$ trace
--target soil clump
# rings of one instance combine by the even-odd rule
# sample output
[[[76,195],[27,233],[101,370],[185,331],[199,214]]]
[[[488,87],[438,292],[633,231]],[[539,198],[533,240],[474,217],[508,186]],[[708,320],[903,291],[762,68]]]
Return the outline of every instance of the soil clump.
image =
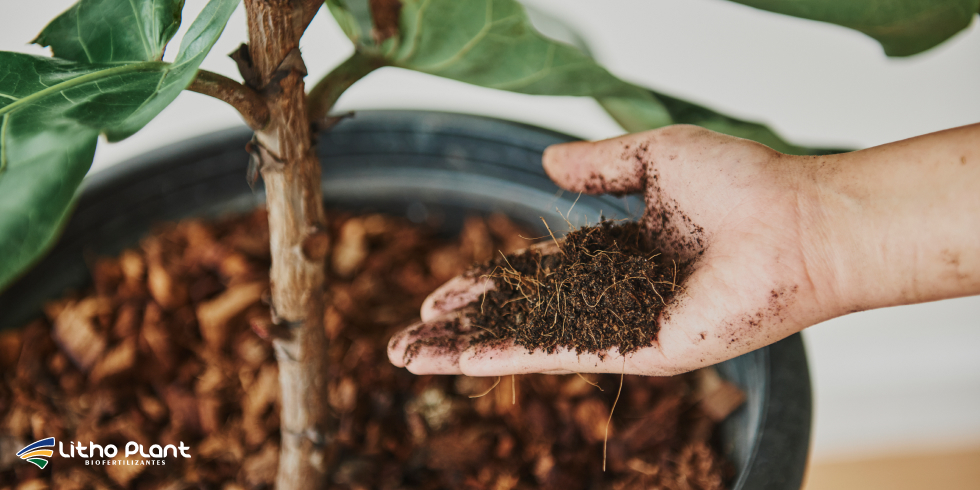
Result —
[[[491,344],[511,339],[529,351],[539,349],[552,354],[560,347],[603,356],[611,348],[617,348],[623,355],[651,345],[656,339],[659,330],[658,315],[680,288],[679,284],[687,274],[688,264],[666,259],[657,248],[644,245],[641,225],[634,222],[616,223],[605,219],[597,225],[572,230],[561,243],[555,240],[559,252],[545,255],[533,248],[511,255],[499,255],[473,272],[492,280],[496,286],[472,304],[470,321],[483,332],[473,338],[472,345]]]
[[[0,332],[0,490],[165,490],[255,490],[272,488],[279,460],[279,377],[268,337],[276,334],[265,302],[269,264],[267,216],[262,212],[210,222],[192,220],[159,226],[153,234],[119,256],[92,262],[93,286],[48,303],[44,316],[23,329]],[[609,433],[608,471],[602,472],[602,443],[619,376],[526,376],[504,379],[485,396],[495,380],[460,376],[415,376],[388,363],[385,346],[392,334],[416,319],[424,296],[474,262],[526,246],[518,229],[503,216],[469,218],[459,236],[450,240],[404,220],[376,214],[355,216],[332,212],[330,269],[324,323],[330,342],[328,400],[336,421],[332,434],[328,489],[468,489],[477,490],[554,489],[722,489],[732,472],[716,445],[715,425],[741,403],[741,393],[708,370],[669,378],[627,376]],[[148,446],[184,443],[193,458],[165,457],[163,465],[86,464],[87,459],[54,455],[44,470],[13,456],[23,446],[48,436],[65,443],[117,445],[119,461],[128,440]]]

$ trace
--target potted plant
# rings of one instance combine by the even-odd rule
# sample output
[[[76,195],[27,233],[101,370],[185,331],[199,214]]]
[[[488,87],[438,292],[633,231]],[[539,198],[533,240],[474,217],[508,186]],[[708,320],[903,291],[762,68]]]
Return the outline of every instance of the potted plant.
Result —
[[[137,132],[186,88],[221,99],[235,107],[255,133],[248,145],[252,178],[261,175],[266,192],[272,255],[270,299],[282,393],[282,439],[277,486],[281,488],[312,488],[321,485],[327,426],[325,351],[329,348],[323,325],[322,293],[326,288],[325,261],[331,245],[322,195],[320,162],[316,152],[316,131],[337,122],[328,113],[343,91],[374,69],[390,66],[421,71],[479,85],[531,94],[594,96],[626,130],[637,131],[685,122],[759,141],[787,154],[817,151],[790,145],[761,125],[742,121],[617,79],[576,48],[544,38],[533,28],[522,7],[513,0],[463,1],[327,1],[326,6],[356,47],[355,53],[307,91],[304,82],[305,68],[297,45],[303,31],[323,5],[317,1],[245,1],[250,40],[232,55],[238,64],[243,82],[197,69],[239,2],[235,0],[211,0],[188,30],[174,63],[162,62],[163,53],[180,24],[181,0],[82,0],[50,23],[34,42],[51,47],[54,58],[0,52],[0,197],[6,211],[0,218],[0,287],[9,286],[49,248],[69,217],[77,190],[92,160],[99,134],[114,142]],[[757,7],[859,27],[882,41],[888,54],[910,54],[934,45],[968,24],[975,9],[918,7],[878,14],[810,9],[766,3]],[[905,21],[925,12],[935,14],[928,25]]]

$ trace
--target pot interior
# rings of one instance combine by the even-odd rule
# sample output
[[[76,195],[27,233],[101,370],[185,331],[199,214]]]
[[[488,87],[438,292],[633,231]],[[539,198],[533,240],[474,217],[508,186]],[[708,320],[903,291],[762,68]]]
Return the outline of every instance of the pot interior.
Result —
[[[327,207],[362,211],[377,211],[404,216],[417,223],[428,222],[448,234],[458,233],[467,214],[501,212],[539,236],[548,235],[541,218],[560,236],[572,226],[596,223],[601,218],[635,218],[642,210],[642,201],[635,197],[590,196],[562,192],[541,170],[541,153],[550,144],[573,140],[568,136],[510,122],[435,112],[362,112],[320,135],[318,147],[323,166],[323,188]],[[44,301],[60,296],[66,289],[84,287],[88,276],[87,266],[95,257],[115,254],[137,243],[153,223],[193,216],[213,216],[250,209],[265,202],[261,182],[252,190],[245,181],[248,158],[244,148],[251,135],[245,128],[219,132],[191,140],[178,147],[165,148],[89,177],[75,213],[57,246],[41,263],[0,296],[0,329],[20,326],[39,313]],[[805,363],[789,368],[789,383],[805,383],[805,400],[798,395],[787,426],[800,425],[785,444],[794,451],[790,465],[773,460],[770,470],[782,473],[779,485],[752,486],[751,481],[773,481],[772,476],[760,475],[762,458],[771,456],[762,444],[764,429],[774,424],[766,415],[772,411],[770,348],[764,348],[717,365],[720,374],[746,391],[746,403],[721,424],[722,450],[738,471],[732,488],[800,488],[809,437],[809,382]],[[802,346],[797,337],[788,356],[802,358]]]

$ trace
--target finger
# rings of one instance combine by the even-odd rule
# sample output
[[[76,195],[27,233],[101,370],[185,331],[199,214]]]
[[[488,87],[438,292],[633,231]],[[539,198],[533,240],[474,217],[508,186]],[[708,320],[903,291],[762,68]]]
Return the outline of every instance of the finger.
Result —
[[[422,321],[426,322],[464,307],[480,299],[487,292],[496,288],[495,284],[489,277],[477,275],[461,275],[450,280],[441,286],[427,297],[422,304],[420,314]]]
[[[461,354],[458,362],[459,368],[466,376],[500,376],[514,374],[538,373],[557,374],[577,372],[582,373],[618,373],[663,376],[677,374],[684,371],[666,360],[656,344],[622,356],[615,348],[601,356],[594,353],[578,353],[573,350],[562,347],[550,354],[540,350],[529,352],[526,348],[516,345],[512,341],[495,345],[473,345]]]
[[[556,254],[560,251],[559,244],[564,242],[564,238],[556,240],[548,240],[534,244],[528,248],[535,251],[543,256]],[[522,251],[517,251],[515,255],[524,252]]]
[[[420,315],[423,322],[428,321],[445,314],[459,309],[480,300],[485,293],[496,288],[494,281],[486,276],[472,273],[455,277],[438,288],[425,299],[422,305]],[[549,240],[533,245],[528,248],[544,255],[557,254],[559,250],[555,241]],[[514,254],[524,253],[519,251]]]
[[[427,322],[420,322],[410,326],[393,336],[388,345],[389,360],[397,367],[404,367],[416,374],[461,374],[458,366],[459,354],[469,346],[471,336],[469,322],[464,313],[452,313],[438,317]]]
[[[606,193],[622,194],[643,192],[645,180],[645,169],[641,159],[636,157],[638,149],[645,145],[643,133],[595,142],[575,142],[553,145],[547,148],[543,155],[543,165],[546,172],[557,185],[571,191],[591,194]]]

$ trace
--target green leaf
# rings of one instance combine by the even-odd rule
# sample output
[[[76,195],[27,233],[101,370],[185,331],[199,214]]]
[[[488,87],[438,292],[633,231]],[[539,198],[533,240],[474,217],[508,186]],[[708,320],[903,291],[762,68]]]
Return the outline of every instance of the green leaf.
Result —
[[[81,0],[49,23],[33,42],[45,46],[50,46],[54,56],[68,60],[91,63],[134,62],[138,61],[161,60],[167,44],[179,28],[184,0]]]
[[[364,36],[364,33],[370,33],[372,28],[372,24],[369,7],[367,0],[326,0],[326,4],[339,26],[348,37],[356,45],[363,43],[371,43],[370,36]]]
[[[600,66],[582,50],[544,37],[532,26],[523,7],[513,0],[405,0],[402,5],[399,37],[378,48],[353,35],[360,56],[381,60],[386,64],[445,77],[482,86],[529,94],[544,95],[593,96],[623,128],[630,132],[639,132],[677,123],[696,124],[724,133],[755,140],[786,153],[808,154],[827,152],[789,144],[763,125],[738,119],[622,81]],[[339,0],[327,0],[333,6],[331,10],[341,23],[351,22],[352,15]],[[343,0],[349,3],[365,0]]]
[[[239,0],[211,0],[189,29],[174,64],[156,61],[104,64],[93,64],[0,51],[0,287],[4,287],[40,256],[50,245],[68,216],[74,193],[91,164],[99,133],[105,133],[110,140],[128,136],[142,127],[171,102],[192,81],[201,62],[216,41]]]
[[[223,31],[230,17],[241,0],[211,0],[205,7],[188,29],[182,40],[179,52],[173,64],[160,76],[153,93],[141,102],[140,106],[132,115],[121,122],[105,129],[107,140],[111,142],[121,140],[137,132],[173,101],[193,81],[199,67]]]
[[[381,58],[389,65],[431,74],[486,87],[533,95],[584,96],[628,100],[649,120],[663,126],[671,122],[666,110],[653,94],[646,90],[620,80],[575,47],[546,38],[533,27],[523,7],[515,0],[403,0],[400,12],[399,33],[379,47],[362,38],[355,38],[358,50],[371,56]],[[337,0],[330,0],[337,4],[331,10],[342,25],[350,22],[351,13],[341,7]]]
[[[968,26],[980,7],[980,0],[731,0],[737,3],[776,13],[836,24],[857,30],[877,40],[883,47],[888,56],[908,56],[925,51],[941,43]]]
[[[661,93],[653,92],[666,107],[675,123],[696,125],[722,133],[758,142],[784,153],[800,155],[813,155],[845,152],[849,150],[811,148],[794,145],[786,141],[773,131],[764,125],[728,116],[696,104],[681,100]],[[637,109],[627,104],[617,104],[599,100],[608,113],[630,132],[637,132],[656,128]]]

